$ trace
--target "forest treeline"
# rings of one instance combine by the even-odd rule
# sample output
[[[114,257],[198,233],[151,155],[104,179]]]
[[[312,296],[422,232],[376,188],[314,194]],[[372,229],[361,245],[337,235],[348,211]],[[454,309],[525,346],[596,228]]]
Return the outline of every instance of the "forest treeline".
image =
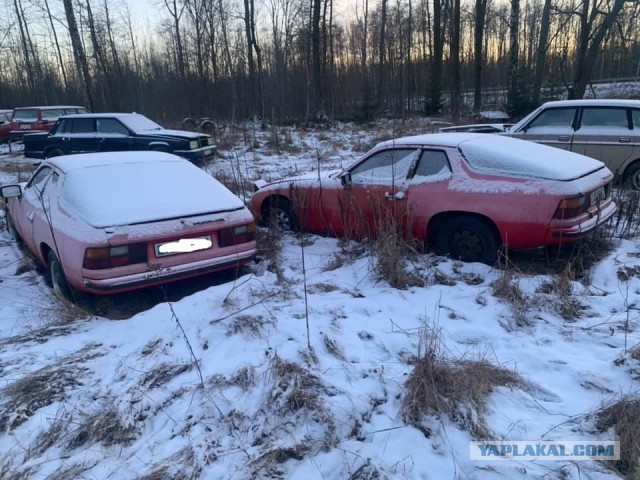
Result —
[[[138,111],[165,122],[188,116],[209,116],[217,119],[236,120],[254,116],[280,121],[331,118],[356,119],[380,115],[437,114],[466,115],[489,103],[501,103],[513,116],[519,116],[552,95],[582,98],[595,78],[637,78],[640,72],[640,0],[156,0],[151,19],[135,18],[125,3],[115,0],[5,0],[0,21],[0,108],[38,104],[81,104],[95,111]]]

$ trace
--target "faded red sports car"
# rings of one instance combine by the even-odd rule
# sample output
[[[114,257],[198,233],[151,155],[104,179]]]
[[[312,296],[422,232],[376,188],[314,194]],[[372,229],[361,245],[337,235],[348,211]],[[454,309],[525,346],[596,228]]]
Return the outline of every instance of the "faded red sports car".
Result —
[[[270,183],[258,182],[250,204],[257,219],[264,223],[271,220],[280,229],[303,228],[308,231],[340,236],[377,236],[382,229],[399,227],[415,238],[434,244],[438,252],[465,261],[495,262],[499,248],[528,249],[576,241],[608,220],[617,210],[611,196],[612,172],[601,162],[588,157],[533,143],[501,136],[469,133],[443,133],[402,138],[381,143],[346,169],[325,174],[316,173]]]
[[[225,269],[235,268],[251,261],[256,255],[255,226],[253,217],[242,201],[211,176],[188,161],[171,154],[160,152],[112,152],[63,156],[43,162],[27,183],[1,186],[0,193],[7,201],[6,219],[9,230],[23,241],[41,263],[48,268],[49,278],[55,290],[69,297],[74,297],[74,289],[99,294],[125,291]]]

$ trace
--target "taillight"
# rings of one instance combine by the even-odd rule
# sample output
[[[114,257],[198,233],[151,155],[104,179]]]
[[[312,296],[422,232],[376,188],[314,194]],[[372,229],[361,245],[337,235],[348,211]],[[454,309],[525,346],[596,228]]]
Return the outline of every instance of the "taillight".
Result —
[[[562,199],[559,204],[554,215],[554,219],[563,219],[576,217],[586,212],[588,207],[587,198],[583,195],[572,197]]]
[[[248,242],[255,240],[256,226],[253,222],[249,224],[222,229],[218,231],[218,245],[221,247],[225,247]]]
[[[83,268],[92,269],[103,269],[119,267],[134,264],[147,262],[147,247],[145,243],[133,244],[109,247],[87,248],[84,255]]]

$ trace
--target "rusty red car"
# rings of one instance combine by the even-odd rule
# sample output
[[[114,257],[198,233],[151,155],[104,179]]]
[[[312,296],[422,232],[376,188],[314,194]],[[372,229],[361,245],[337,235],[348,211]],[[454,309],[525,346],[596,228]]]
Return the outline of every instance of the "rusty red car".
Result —
[[[42,162],[26,184],[11,184],[0,187],[0,194],[7,202],[5,215],[8,229],[16,238],[22,240],[48,272],[48,280],[56,292],[73,299],[76,291],[103,294],[126,291],[226,269],[232,269],[251,262],[256,255],[255,226],[253,215],[240,199],[211,176],[185,159],[163,152],[110,152],[62,156]]]
[[[582,155],[508,137],[471,133],[437,133],[396,139],[380,143],[350,166],[342,170],[308,175],[271,182],[258,181],[250,203],[254,214],[262,224],[272,222],[278,229],[298,229],[337,236],[372,237],[392,225],[414,238],[433,245],[438,253],[465,261],[495,262],[500,248],[528,249],[573,242],[583,238],[614,215],[617,207],[612,199],[612,173],[602,162]]]

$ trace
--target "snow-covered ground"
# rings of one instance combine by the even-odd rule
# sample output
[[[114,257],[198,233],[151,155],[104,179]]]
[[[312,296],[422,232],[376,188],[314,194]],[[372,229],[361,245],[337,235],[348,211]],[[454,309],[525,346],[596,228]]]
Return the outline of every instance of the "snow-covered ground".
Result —
[[[1,230],[0,243],[0,478],[179,479],[283,478],[300,479],[587,479],[616,478],[603,464],[590,461],[470,461],[470,428],[482,413],[491,438],[509,440],[613,440],[613,431],[598,432],[592,412],[638,389],[640,363],[628,353],[639,344],[640,238],[612,239],[613,249],[599,258],[577,281],[552,272],[541,258],[535,268],[513,267],[507,272],[480,264],[463,264],[426,253],[414,256],[408,266],[416,277],[415,285],[402,290],[392,288],[377,274],[376,261],[363,246],[312,235],[283,235],[279,251],[268,253],[269,268],[254,267],[223,283],[214,277],[199,280],[194,287],[169,286],[170,303],[149,292],[118,296],[87,306],[89,314],[55,299],[25,253]],[[240,132],[228,130],[218,139],[237,144],[207,167],[226,181],[244,186],[248,195],[251,180],[346,166],[378,140],[434,130],[434,125],[391,122],[367,129],[347,124],[317,131],[251,126]],[[494,387],[480,413],[460,404],[460,416],[433,415],[411,425],[401,411],[408,381],[425,340],[437,340],[439,356],[448,360],[482,360],[519,374],[521,385]],[[522,301],[510,302],[493,294],[495,281],[518,283]],[[16,174],[15,159],[0,156],[1,182],[12,181]]]

